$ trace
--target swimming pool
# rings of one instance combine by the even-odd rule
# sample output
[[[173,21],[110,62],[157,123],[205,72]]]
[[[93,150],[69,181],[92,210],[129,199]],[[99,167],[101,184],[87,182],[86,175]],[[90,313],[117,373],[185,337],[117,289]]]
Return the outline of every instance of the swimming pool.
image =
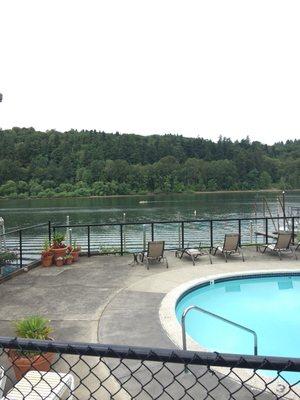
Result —
[[[183,311],[190,306],[195,305],[256,331],[258,338],[258,355],[266,355],[300,357],[300,274],[286,274],[280,275],[276,274],[271,276],[257,276],[219,279],[212,284],[206,283],[183,294],[179,299],[176,306],[176,316],[180,323]],[[186,333],[203,347],[212,351],[217,351],[227,353],[253,354],[253,336],[249,333],[204,314],[191,310],[186,318]],[[300,377],[298,373],[287,373],[285,377],[291,382],[297,382]]]

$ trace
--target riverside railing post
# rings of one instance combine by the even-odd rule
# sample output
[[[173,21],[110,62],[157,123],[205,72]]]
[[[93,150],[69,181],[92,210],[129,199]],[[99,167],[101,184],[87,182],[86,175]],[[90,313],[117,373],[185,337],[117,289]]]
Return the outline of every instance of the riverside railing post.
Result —
[[[91,255],[90,248],[90,225],[88,225],[88,257],[92,256]]]
[[[283,189],[282,196],[282,201],[283,215],[284,219],[283,217],[283,226],[285,232],[286,224],[286,220],[285,205],[285,192]]]
[[[20,262],[20,268],[22,268],[23,264],[22,243],[22,230],[19,230],[19,250],[20,250],[19,252],[20,256],[19,254]]]
[[[154,224],[152,221],[151,226],[151,240],[154,241]]]
[[[121,252],[121,257],[123,254],[123,224],[120,224],[120,236]]]
[[[51,244],[51,221],[48,221],[48,235],[49,241]]]
[[[241,236],[241,219],[238,219],[238,226],[239,240],[239,246],[241,246],[241,241],[242,243]]]
[[[212,251],[213,247],[213,220],[210,220],[210,251]]]
[[[184,223],[182,220],[181,225],[181,241],[182,249],[184,249],[184,240],[185,242],[184,237]]]
[[[143,224],[143,251],[147,250],[146,249],[146,226],[147,225]]]
[[[266,238],[265,243],[268,244],[268,218],[265,218],[265,230]]]
[[[126,227],[124,224],[124,240],[123,238],[124,242],[124,250],[126,253]],[[125,225],[126,219],[126,213],[123,213],[123,221]]]

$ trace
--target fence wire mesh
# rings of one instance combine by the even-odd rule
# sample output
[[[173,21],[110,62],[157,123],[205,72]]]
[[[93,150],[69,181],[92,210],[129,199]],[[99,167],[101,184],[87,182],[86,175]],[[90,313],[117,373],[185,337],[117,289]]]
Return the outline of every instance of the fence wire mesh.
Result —
[[[16,400],[21,399],[33,400],[40,399],[114,399],[118,400],[127,399],[151,400],[156,399],[176,400],[183,399],[199,400],[252,399],[266,400],[277,399],[300,399],[300,359],[290,358],[224,354],[161,349],[92,344],[0,338],[0,399]]]

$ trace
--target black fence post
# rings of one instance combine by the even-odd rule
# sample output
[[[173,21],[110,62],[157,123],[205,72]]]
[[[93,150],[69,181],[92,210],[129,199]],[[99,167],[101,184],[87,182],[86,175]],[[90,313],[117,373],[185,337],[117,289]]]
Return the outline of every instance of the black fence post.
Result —
[[[51,221],[48,221],[48,235],[49,241],[51,244]]]
[[[239,246],[241,246],[242,239],[241,236],[241,219],[238,219],[238,226],[239,240]]]
[[[19,230],[19,254],[20,264],[20,268],[22,268],[23,264],[23,258],[22,243],[22,230]]]
[[[295,243],[295,217],[292,217],[292,241],[294,245]]]
[[[181,244],[183,250],[185,246],[184,233],[184,223],[182,220],[181,225],[181,239],[182,243]]]
[[[266,237],[265,235],[266,241],[265,239],[265,244],[268,244],[268,218],[265,218],[265,233]]]
[[[151,226],[151,240],[154,241],[154,224],[152,221]]]
[[[120,235],[121,251],[121,256],[123,256],[123,226],[124,225],[120,224]]]
[[[91,255],[90,248],[90,225],[88,225],[88,257],[92,256]]]
[[[213,220],[210,220],[210,245],[212,251],[213,248]]]

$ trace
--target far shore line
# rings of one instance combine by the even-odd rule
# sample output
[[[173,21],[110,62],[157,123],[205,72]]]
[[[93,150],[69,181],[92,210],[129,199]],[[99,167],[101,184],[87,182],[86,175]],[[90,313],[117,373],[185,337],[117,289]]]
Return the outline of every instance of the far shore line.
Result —
[[[81,199],[79,198],[87,199],[110,198],[118,198],[122,197],[126,198],[131,197],[143,197],[156,196],[179,195],[196,194],[200,194],[204,195],[209,194],[213,194],[250,193],[282,193],[284,190],[272,188],[274,189],[245,190],[227,190],[205,191],[196,191],[174,192],[162,192],[158,193],[150,192],[146,194],[141,194],[105,195],[76,196],[52,196],[50,197],[32,196],[24,198],[0,196],[0,200],[38,200],[42,199],[46,200],[69,199]],[[285,190],[286,193],[299,192],[300,188],[298,189]]]

